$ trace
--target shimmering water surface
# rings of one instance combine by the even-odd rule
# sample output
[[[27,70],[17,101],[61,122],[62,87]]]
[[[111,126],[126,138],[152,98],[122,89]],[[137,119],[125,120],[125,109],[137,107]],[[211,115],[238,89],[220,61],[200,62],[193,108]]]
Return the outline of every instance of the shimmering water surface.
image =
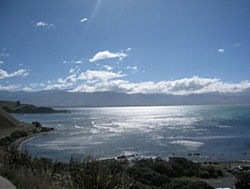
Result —
[[[56,130],[45,135],[33,138],[23,144],[22,150],[27,150],[34,155],[38,157],[47,157],[63,161],[67,161],[72,155],[82,157],[89,155],[101,158],[113,157],[125,154],[137,154],[144,157],[153,156],[158,156],[165,158],[172,156],[180,156],[187,157],[194,160],[218,160],[222,161],[235,160],[250,160],[250,106],[174,106],[148,107],[112,107],[90,108],[83,107],[72,108],[68,108],[72,113],[63,114],[13,114],[19,119],[26,122],[39,121],[45,126],[50,127],[54,127]],[[201,156],[193,156],[192,153],[199,153]]]

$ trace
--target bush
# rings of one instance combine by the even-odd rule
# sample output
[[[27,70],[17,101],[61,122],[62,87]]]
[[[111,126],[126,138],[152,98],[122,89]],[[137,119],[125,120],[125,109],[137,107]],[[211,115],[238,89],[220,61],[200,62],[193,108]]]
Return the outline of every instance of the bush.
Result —
[[[0,168],[0,174],[7,178],[7,179],[11,180],[13,184],[15,184],[17,188],[22,189],[28,189],[26,188],[33,189],[55,189],[59,188],[52,184],[48,179],[35,175],[31,172],[23,168],[17,169],[13,169],[5,165]]]
[[[204,170],[199,170],[196,174],[197,177],[204,178],[210,178],[210,175],[208,171]]]
[[[194,171],[199,171],[200,175],[210,176],[209,171],[218,175],[217,169],[202,166],[186,160],[180,159],[176,159],[172,161],[166,161],[159,159],[153,159],[137,161],[132,164],[128,162],[124,162],[113,160],[109,160],[99,161],[93,158],[89,157],[82,161],[71,158],[70,162],[67,165],[66,163],[54,162],[50,159],[44,158],[39,159],[33,158],[27,153],[21,153],[15,150],[7,151],[4,165],[7,165],[1,173],[8,178],[20,188],[44,188],[54,188],[58,185],[58,188],[71,188],[108,189],[119,188],[142,189],[165,189],[211,189],[212,187],[203,182],[197,181],[175,180],[173,175],[179,174],[182,176],[186,176],[194,167]],[[178,172],[176,174],[174,167],[179,166]],[[48,185],[48,187],[44,187],[42,181]],[[181,168],[186,168],[186,170],[181,170]],[[167,177],[169,173],[172,177]],[[30,185],[33,187],[26,187]]]
[[[33,125],[35,125],[35,127],[41,128],[42,126],[40,122],[36,121],[32,122]]]
[[[249,189],[250,187],[250,172],[240,172],[236,174],[236,176],[238,180],[239,181],[235,184],[236,188],[237,189]]]
[[[0,139],[0,146],[5,146],[10,144],[15,141],[14,140],[12,137],[8,136],[5,137]]]
[[[11,137],[15,139],[16,139],[27,136],[28,134],[26,131],[22,130],[17,130],[19,131],[15,131],[11,133]]]
[[[169,184],[168,185],[164,185],[164,186],[160,188],[163,189],[213,189],[213,187],[209,185],[205,182],[201,181],[195,181],[179,180],[175,180],[173,181]]]
[[[54,128],[43,127],[42,126],[40,131],[42,132],[46,132],[54,130]]]
[[[168,176],[169,177],[174,177],[175,175],[175,173],[171,165],[170,166],[167,162],[161,161],[163,162],[157,161],[156,161],[153,166],[153,170],[159,173],[160,174],[164,174]]]
[[[161,185],[166,184],[170,182],[170,180],[167,176],[163,175],[155,175],[157,176],[153,176],[150,180],[151,180],[152,185],[157,186],[163,186]]]

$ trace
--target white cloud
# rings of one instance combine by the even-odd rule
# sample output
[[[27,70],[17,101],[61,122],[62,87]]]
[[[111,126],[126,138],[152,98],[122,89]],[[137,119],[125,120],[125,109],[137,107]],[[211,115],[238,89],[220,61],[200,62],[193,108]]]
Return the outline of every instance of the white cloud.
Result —
[[[114,68],[108,65],[104,65],[103,67],[108,71],[115,69]]]
[[[124,77],[126,75],[120,72],[114,73],[116,72],[106,71],[101,71],[89,70],[85,71],[87,72],[82,72],[78,77],[79,80],[84,80],[93,82],[94,81],[105,81],[116,78]]]
[[[137,72],[138,71],[138,67],[136,66],[127,66],[126,69],[128,70],[132,70],[133,72]]]
[[[125,51],[127,52],[132,50],[132,48],[127,48]]]
[[[77,60],[65,61],[65,60],[61,63],[66,64],[83,64],[83,60],[81,59]]]
[[[36,23],[36,26],[41,27],[47,26],[48,24],[44,22],[40,21]]]
[[[76,69],[72,68],[69,70],[69,73],[73,73],[75,70]]]
[[[89,21],[88,20],[88,18],[84,17],[86,18],[83,18],[79,21],[82,23]]]
[[[24,77],[28,75],[29,73],[30,72],[24,69],[20,69],[12,73],[8,73],[8,72],[2,69],[0,69],[0,79],[4,79],[12,77],[22,76]]]
[[[123,73],[119,72],[116,73],[112,72],[104,71],[88,70],[84,72],[78,74],[79,70],[79,68],[75,68],[71,70],[71,75],[70,75],[65,78],[59,78],[55,81],[47,81],[49,82],[45,85],[43,87],[44,90],[61,89],[69,89],[73,87],[74,85],[76,88],[76,83],[79,82],[83,82],[89,85],[90,84],[94,84],[106,82],[115,79],[126,76]],[[33,90],[37,90],[36,86],[32,85],[34,86],[28,86]]]
[[[250,82],[246,81],[238,83],[225,83],[218,79],[214,78],[203,78],[195,76],[190,78],[185,78],[177,80],[167,81],[152,82],[152,81],[133,83],[126,80],[121,80],[116,77],[111,77],[112,79],[107,78],[103,80],[99,80],[94,82],[87,82],[70,91],[85,92],[112,91],[119,92],[123,92],[131,94],[135,93],[150,94],[161,94],[184,95],[196,94],[211,93],[235,93],[244,92],[246,89],[250,90]],[[91,78],[92,80],[95,78]]]
[[[54,24],[47,23],[42,21],[40,21],[36,23],[35,26],[38,27],[45,27],[49,28],[54,27]]]
[[[91,62],[93,62],[106,59],[117,58],[120,60],[124,60],[122,59],[124,58],[128,55],[122,52],[113,53],[107,50],[105,51],[101,51],[97,53],[93,56],[94,57],[88,60]]]
[[[141,93],[142,94],[160,94],[183,95],[197,94],[216,93],[230,94],[237,93],[243,93],[246,91],[250,91],[250,81],[244,81],[237,83],[232,83],[224,82],[217,78],[204,78],[196,76],[174,80],[162,81],[155,82],[151,81],[139,82],[131,82],[122,78],[126,76],[123,72],[115,72],[107,70],[106,71],[98,70],[87,70],[84,72],[79,73],[79,67],[75,66],[69,70],[69,75],[64,78],[59,78],[56,80],[48,81],[46,84],[42,83],[32,83],[22,88],[24,90],[30,91],[41,90],[64,89],[73,92],[99,92],[106,91],[121,92],[129,94]],[[8,73],[4,70],[0,69],[0,79],[17,76],[24,76],[29,73],[25,70],[21,69],[16,71],[12,73]],[[0,89],[13,90],[17,87],[15,86],[1,86],[0,84]]]
[[[63,90],[61,89],[67,89],[73,85],[70,83],[52,83],[54,84],[49,84],[44,87],[43,90],[48,90],[59,89]]]
[[[75,74],[71,74],[73,75],[70,75],[63,79],[61,78],[57,79],[57,81],[48,81],[46,85],[45,83],[43,89],[46,90],[61,89],[61,90],[64,89],[68,89],[74,85],[77,80],[77,75]]]
[[[73,63],[77,64],[82,64],[83,63],[82,60],[78,60]]]
[[[225,49],[221,48],[220,48],[216,50],[220,53],[224,53],[225,51]]]
[[[38,91],[43,89],[47,86],[43,83],[31,83],[27,86],[24,86],[20,89],[24,91],[31,92]]]
[[[4,64],[4,61],[0,60],[0,64]]]
[[[78,65],[73,68],[69,69],[69,73],[71,74],[75,73],[76,74],[80,72],[80,69]]]
[[[10,85],[4,86],[0,84],[0,90],[4,90],[11,91],[18,88],[20,86],[16,85]]]

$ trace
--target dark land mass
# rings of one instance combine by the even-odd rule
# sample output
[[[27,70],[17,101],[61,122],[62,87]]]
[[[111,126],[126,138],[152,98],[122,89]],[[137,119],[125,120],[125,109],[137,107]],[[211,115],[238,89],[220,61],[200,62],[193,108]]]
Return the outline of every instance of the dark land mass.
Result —
[[[21,104],[21,102],[19,101],[13,102],[15,101],[0,101],[0,108],[1,108],[7,112],[10,113],[66,113],[69,111],[65,110],[54,110],[53,108],[47,107],[37,107],[33,105],[29,104]]]
[[[41,106],[87,106],[91,107],[100,106],[154,106],[177,105],[215,105],[246,104],[250,104],[250,91],[244,93],[227,94],[215,93],[199,94],[181,95],[159,94],[130,94],[115,92],[95,92],[91,93],[81,92],[69,92],[61,90],[51,90],[49,91],[28,92],[22,91],[17,91],[13,92],[7,91],[0,91],[0,99],[8,101],[12,101],[19,100],[25,103],[31,104],[35,104]]]

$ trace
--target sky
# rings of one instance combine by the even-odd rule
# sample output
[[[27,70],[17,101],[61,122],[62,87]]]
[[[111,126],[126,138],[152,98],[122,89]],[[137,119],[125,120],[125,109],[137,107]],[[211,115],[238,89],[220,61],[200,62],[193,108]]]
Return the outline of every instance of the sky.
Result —
[[[34,91],[59,89],[74,92],[85,92],[108,91],[131,93],[158,93],[183,95],[215,92],[224,93],[243,93],[250,90],[250,0],[211,0],[207,1],[193,0],[184,1],[180,0],[52,0],[0,0],[0,90],[18,91],[22,90],[30,92]]]

